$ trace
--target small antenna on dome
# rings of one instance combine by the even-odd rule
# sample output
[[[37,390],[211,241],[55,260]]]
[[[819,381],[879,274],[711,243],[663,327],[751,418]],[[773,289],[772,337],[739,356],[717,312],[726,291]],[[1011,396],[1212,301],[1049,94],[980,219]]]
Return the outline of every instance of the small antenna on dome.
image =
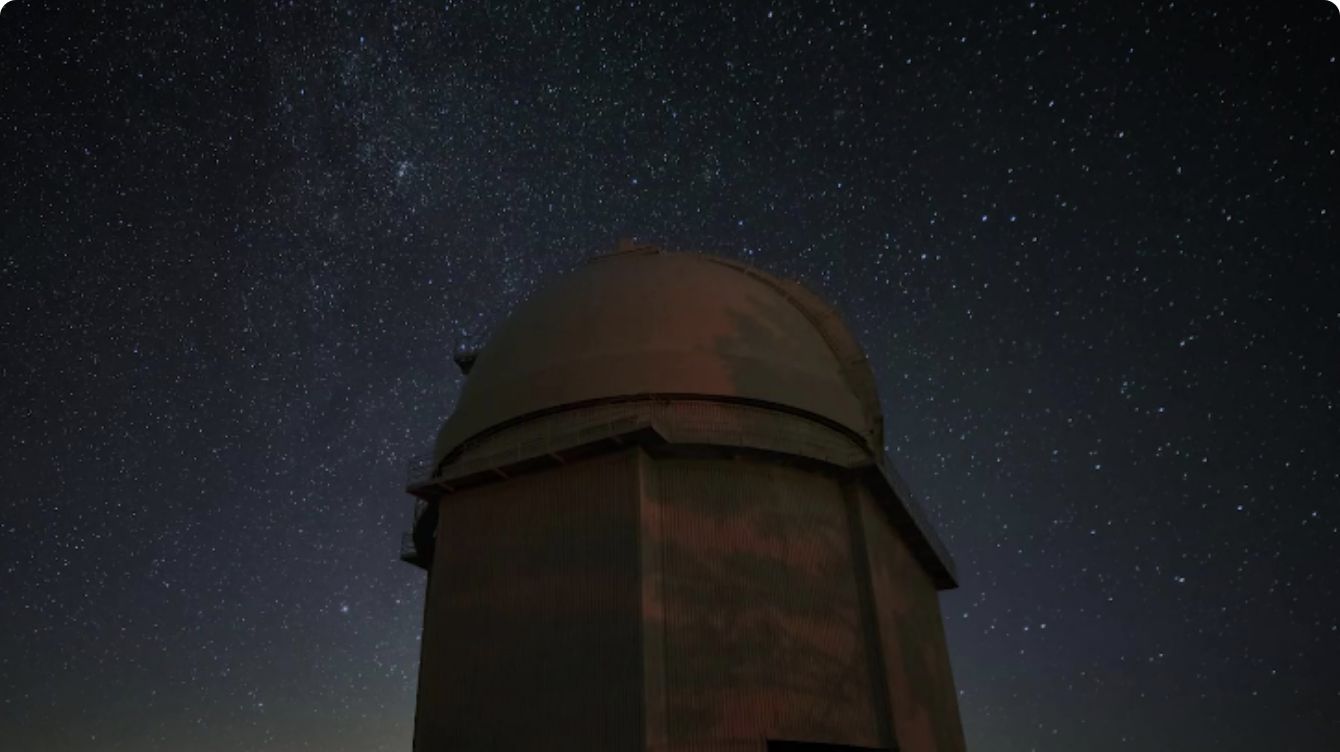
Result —
[[[459,348],[453,354],[452,359],[458,367],[463,375],[468,375],[473,367],[478,355],[478,350],[474,348]]]

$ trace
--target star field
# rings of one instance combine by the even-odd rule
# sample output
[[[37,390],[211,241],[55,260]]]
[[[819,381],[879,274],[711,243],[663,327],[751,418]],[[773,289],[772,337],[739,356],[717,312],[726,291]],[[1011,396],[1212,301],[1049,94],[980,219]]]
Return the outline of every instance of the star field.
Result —
[[[0,11],[0,748],[26,751],[409,750],[424,575],[396,558],[411,516],[404,461],[427,448],[463,383],[450,353],[485,341],[491,328],[541,283],[626,235],[737,258],[805,283],[838,306],[870,355],[883,396],[890,452],[958,562],[961,587],[941,599],[969,750],[1331,750],[1340,748],[1340,295],[1340,11],[1324,0],[1257,6],[1192,3],[417,3],[112,4],[15,0]]]

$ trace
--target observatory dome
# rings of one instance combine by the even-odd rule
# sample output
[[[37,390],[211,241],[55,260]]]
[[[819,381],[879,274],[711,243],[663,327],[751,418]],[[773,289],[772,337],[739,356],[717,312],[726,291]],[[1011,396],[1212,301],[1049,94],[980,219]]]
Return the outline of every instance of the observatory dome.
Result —
[[[413,528],[402,540],[400,558],[427,571],[414,733],[416,752],[458,749],[542,750],[555,747],[659,752],[824,749],[962,752],[964,744],[937,591],[957,587],[954,564],[883,450],[879,403],[869,362],[836,311],[804,288],[728,259],[628,246],[589,261],[539,289],[496,328],[481,351],[455,357],[467,376],[456,407],[439,434],[435,455],[411,460],[406,490],[414,495]]]
[[[654,396],[715,399],[754,404],[807,415],[856,435],[876,456],[882,454],[882,421],[875,383],[863,351],[833,309],[803,287],[733,261],[700,254],[667,252],[645,247],[597,257],[541,289],[502,323],[475,358],[455,410],[438,435],[435,453],[438,461],[472,437],[533,416],[595,403]]]

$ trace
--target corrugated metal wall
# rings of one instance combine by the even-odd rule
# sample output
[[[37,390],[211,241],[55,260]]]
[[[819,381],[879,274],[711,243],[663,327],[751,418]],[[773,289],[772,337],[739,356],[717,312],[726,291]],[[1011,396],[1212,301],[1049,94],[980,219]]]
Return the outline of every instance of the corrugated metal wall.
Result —
[[[645,747],[648,751],[665,752],[669,748],[668,719],[666,628],[666,605],[664,587],[664,547],[662,541],[662,505],[655,501],[657,495],[655,462],[639,448],[636,453],[639,482],[641,578],[643,633],[643,673],[644,729]]]
[[[919,564],[876,506],[867,490],[853,486],[849,490],[858,500],[869,559],[875,610],[894,712],[894,727],[901,752],[963,752],[965,745],[948,655],[937,591],[923,567]]]
[[[455,494],[443,500],[425,614],[415,747],[422,752],[525,750],[632,750],[642,748],[642,698],[641,597],[639,584],[637,459],[627,451]]]
[[[762,460],[648,455],[642,448],[629,449],[453,494],[443,500],[426,610],[415,746],[419,752],[521,750],[700,752],[761,752],[767,738],[885,747],[895,733],[903,752],[961,752],[964,748],[935,586],[863,487],[822,473]]]
[[[716,749],[709,741],[739,749],[760,748],[762,738],[826,741],[878,748],[880,726],[872,700],[871,653],[867,650],[850,542],[849,522],[840,484],[832,478],[787,466],[747,460],[669,458],[650,461],[644,501],[644,524],[659,528],[643,535],[659,542],[661,587],[643,610],[660,619],[664,630],[665,737],[671,750]]]

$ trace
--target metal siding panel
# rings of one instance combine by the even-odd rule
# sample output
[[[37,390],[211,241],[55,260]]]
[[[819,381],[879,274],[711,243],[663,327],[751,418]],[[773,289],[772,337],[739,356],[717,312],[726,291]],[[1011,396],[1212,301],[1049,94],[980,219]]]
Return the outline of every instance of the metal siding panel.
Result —
[[[645,746],[646,750],[664,750],[668,744],[667,715],[665,618],[661,508],[656,489],[656,463],[639,449],[637,453],[637,464],[641,521],[639,545],[641,560],[643,676],[644,682],[643,703]]]
[[[826,476],[778,464],[736,460],[658,459],[655,477],[663,531],[669,740],[673,749],[691,749],[706,743],[757,743],[766,737],[878,746],[878,727],[870,691],[869,660],[849,544],[848,521],[839,483]]]
[[[894,707],[894,728],[901,752],[963,752],[965,746],[936,587],[925,570],[914,557],[865,489],[857,489],[868,554],[875,610],[881,636],[890,696]]]
[[[642,744],[640,608],[638,577],[636,465],[632,451],[526,476],[453,496],[442,506],[437,548],[426,608],[415,748],[421,752],[488,750],[543,750],[638,749]]]

